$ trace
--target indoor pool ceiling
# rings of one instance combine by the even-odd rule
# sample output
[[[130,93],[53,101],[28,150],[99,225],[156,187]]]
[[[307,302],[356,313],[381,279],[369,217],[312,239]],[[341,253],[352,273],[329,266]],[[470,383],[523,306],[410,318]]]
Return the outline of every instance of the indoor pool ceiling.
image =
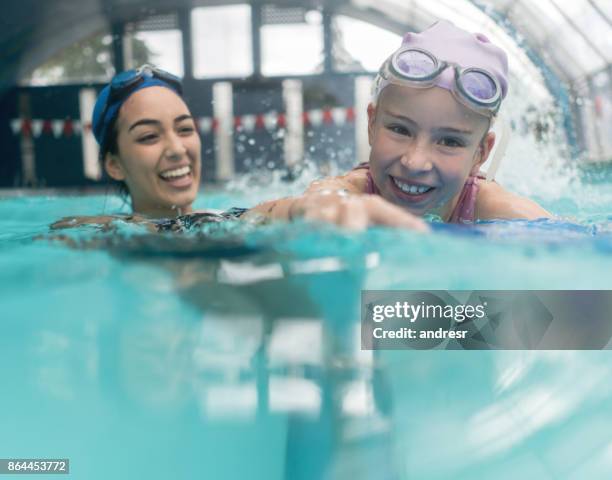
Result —
[[[337,0],[308,2],[284,1],[275,2],[277,6],[306,5],[318,6],[327,5],[334,10],[378,25],[401,34],[408,28],[419,30],[426,27],[439,17],[451,18],[462,27],[490,33],[495,36],[508,33],[523,40],[525,47],[538,53],[542,60],[562,79],[571,83],[612,69],[612,2],[608,0]],[[5,14],[0,18],[0,48],[3,53],[0,69],[0,88],[10,87],[21,77],[63,48],[102,29],[110,29],[111,22],[132,21],[154,13],[165,13],[177,7],[245,3],[201,0],[55,0],[47,2],[39,0],[19,0],[4,7]]]

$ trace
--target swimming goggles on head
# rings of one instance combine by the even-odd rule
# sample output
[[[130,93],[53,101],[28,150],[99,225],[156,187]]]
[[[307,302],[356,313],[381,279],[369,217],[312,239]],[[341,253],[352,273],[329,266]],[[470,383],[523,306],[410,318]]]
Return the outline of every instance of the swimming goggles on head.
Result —
[[[438,78],[449,66],[454,68],[454,81],[449,89],[458,101],[476,112],[489,117],[495,116],[499,110],[502,100],[502,88],[494,75],[483,69],[472,67],[465,68],[453,62],[442,61],[425,49],[410,47],[404,47],[395,52],[383,63],[373,86],[373,93],[376,98],[381,90],[389,83],[418,88],[428,88],[436,85],[447,87],[439,83]]]
[[[103,111],[99,118],[103,120],[98,123],[98,129],[102,131],[109,119],[106,118],[112,108],[123,101],[142,84],[148,81],[155,80],[172,88],[181,96],[183,92],[181,80],[172,74],[149,64],[145,64],[137,69],[133,69],[122,72],[113,77],[109,85],[110,89]],[[112,116],[117,112],[113,112]],[[103,135],[98,136],[103,137]]]
[[[131,91],[148,78],[156,78],[168,84],[175,89],[182,95],[182,84],[179,78],[172,74],[149,64],[145,64],[137,69],[133,69],[122,72],[116,75],[112,80],[110,84],[110,91],[108,104],[114,103],[115,101]]]

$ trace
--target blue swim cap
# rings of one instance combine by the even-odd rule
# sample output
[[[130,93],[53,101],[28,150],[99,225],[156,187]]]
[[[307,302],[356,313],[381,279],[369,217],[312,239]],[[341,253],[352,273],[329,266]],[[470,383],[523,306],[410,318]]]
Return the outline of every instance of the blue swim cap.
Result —
[[[96,140],[103,149],[107,147],[105,144],[109,129],[115,121],[122,105],[133,93],[148,87],[159,86],[169,88],[181,97],[181,93],[175,85],[160,78],[151,76],[142,76],[140,83],[130,88],[125,95],[121,95],[117,98],[107,107],[107,103],[110,95],[112,82],[102,89],[97,98],[94,108],[92,118],[92,130]]]

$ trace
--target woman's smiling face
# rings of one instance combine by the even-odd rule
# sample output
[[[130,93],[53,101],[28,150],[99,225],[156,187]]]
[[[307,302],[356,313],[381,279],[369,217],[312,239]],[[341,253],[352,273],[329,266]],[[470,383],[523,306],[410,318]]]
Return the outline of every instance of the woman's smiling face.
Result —
[[[494,133],[488,133],[489,120],[458,103],[449,91],[438,87],[419,89],[389,84],[381,93],[377,105],[368,107],[370,154],[370,169],[374,182],[385,199],[417,215],[429,213],[440,215],[444,219],[448,218],[456,205],[459,195],[468,176],[477,173],[480,166],[486,159],[494,143]]]
[[[191,211],[191,205],[197,195],[200,182],[201,160],[201,142],[189,109],[180,97],[170,89],[157,86],[142,89],[132,94],[121,107],[116,124],[118,154],[107,153],[104,166],[111,177],[125,182],[131,197],[134,212],[153,217],[167,217]]]

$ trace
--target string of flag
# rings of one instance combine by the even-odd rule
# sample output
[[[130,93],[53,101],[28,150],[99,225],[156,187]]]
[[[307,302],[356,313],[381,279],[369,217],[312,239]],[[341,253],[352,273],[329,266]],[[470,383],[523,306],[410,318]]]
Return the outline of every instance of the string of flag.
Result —
[[[83,123],[79,120],[69,119],[39,119],[17,118],[11,120],[10,124],[13,134],[37,138],[43,135],[51,135],[56,138],[64,137],[79,136],[86,132],[91,131],[91,123]],[[250,133],[256,130],[263,130],[272,131],[276,129],[285,128],[287,124],[286,113],[273,111],[260,114],[246,114],[233,117],[233,130]],[[325,125],[343,126],[350,122],[354,122],[355,114],[353,107],[337,107],[324,109],[314,109],[303,112],[301,120],[305,127],[317,127]],[[221,123],[219,119],[214,117],[197,117],[196,123],[202,135],[216,132],[220,127]]]

